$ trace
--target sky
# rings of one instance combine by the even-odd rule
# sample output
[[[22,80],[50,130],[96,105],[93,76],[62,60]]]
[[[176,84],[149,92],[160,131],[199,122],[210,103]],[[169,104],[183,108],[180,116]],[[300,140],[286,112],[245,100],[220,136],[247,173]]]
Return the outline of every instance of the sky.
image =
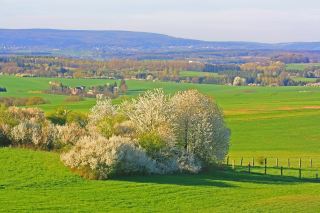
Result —
[[[320,0],[194,0],[0,0],[0,28],[18,29],[35,28],[68,29],[103,30],[125,30],[160,33],[178,37],[188,38],[212,41],[249,41],[273,43],[278,42],[311,41],[320,41]]]

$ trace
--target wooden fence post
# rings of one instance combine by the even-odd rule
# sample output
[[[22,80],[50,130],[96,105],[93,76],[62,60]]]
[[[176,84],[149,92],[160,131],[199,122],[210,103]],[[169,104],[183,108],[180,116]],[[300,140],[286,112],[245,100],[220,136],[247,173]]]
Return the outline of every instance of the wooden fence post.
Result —
[[[299,159],[299,167],[301,170],[302,166],[302,161],[300,157]]]
[[[232,168],[235,172],[235,160],[233,160]]]
[[[227,163],[226,163],[228,167],[229,165],[229,156],[227,156]]]
[[[290,158],[288,158],[288,168],[290,168]]]
[[[264,161],[265,166],[264,164],[265,168],[263,169],[265,169],[264,174],[267,174],[267,158],[265,158],[265,163]]]
[[[282,177],[283,175],[283,166],[280,167],[281,175]]]
[[[248,171],[250,175],[251,172],[251,166],[249,161],[248,166]]]
[[[318,171],[316,174],[316,180],[318,180]]]
[[[302,175],[301,174],[301,168],[299,168],[299,178],[300,180]]]
[[[280,159],[276,158],[276,166],[278,169],[279,165],[279,160]]]
[[[242,157],[240,162],[240,166],[244,165],[243,164],[243,157]]]
[[[313,166],[313,161],[311,157],[310,162],[310,168],[314,167]]]
[[[252,165],[254,168],[255,164],[255,160],[253,156],[252,161]]]

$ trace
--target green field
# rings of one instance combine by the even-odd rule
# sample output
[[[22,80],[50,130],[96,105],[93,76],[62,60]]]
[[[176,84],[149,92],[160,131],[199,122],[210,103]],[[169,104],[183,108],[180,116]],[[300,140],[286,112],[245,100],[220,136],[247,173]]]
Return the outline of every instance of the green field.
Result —
[[[179,73],[180,77],[202,77],[206,76],[213,77],[219,77],[219,74],[217,73],[208,72],[194,71],[180,71]]]
[[[5,148],[0,150],[0,161],[5,163],[0,164],[0,205],[2,211],[31,212],[35,211],[68,212],[80,211],[87,212],[105,212],[109,211],[118,212],[206,212],[237,212],[241,211],[252,212],[266,211],[305,212],[314,212],[315,209],[319,209],[320,198],[319,191],[319,183],[303,182],[294,178],[281,178],[273,176],[249,175],[239,172],[218,171],[197,175],[179,175],[132,177],[103,181],[93,181],[85,180],[73,174],[59,162],[58,154],[35,151]]]
[[[315,83],[316,82],[318,78],[312,78],[298,77],[292,77],[292,80],[299,82],[299,81],[309,83]]]
[[[92,181],[84,180],[73,174],[59,162],[58,154],[8,148],[0,149],[0,158],[2,163],[0,167],[0,205],[4,210],[27,211],[39,210],[56,211],[60,210],[73,211],[79,210],[88,211],[163,211],[198,211],[211,212],[215,210],[221,212],[241,210],[255,212],[259,211],[312,212],[320,207],[320,183],[316,183],[306,179],[301,181],[293,177],[279,177],[279,169],[270,169],[270,176],[247,174],[239,171],[235,173],[228,171],[217,171],[199,175],[132,177],[106,181]],[[236,160],[239,165],[240,158],[244,156],[244,165],[248,164],[252,157],[259,159],[265,157],[270,158],[270,163],[274,164],[276,156],[280,159],[280,165],[286,166],[287,158],[291,158],[292,167],[297,167],[299,157],[303,159],[303,169],[307,166],[310,158],[313,157],[315,169],[303,171],[303,177],[314,177],[317,170],[320,166],[320,89],[304,87],[237,87],[199,84],[190,84],[138,81],[127,81],[129,89],[127,96],[131,97],[152,88],[162,88],[169,93],[190,88],[195,88],[215,99],[225,112],[226,121],[232,132],[230,152],[230,161]],[[62,105],[67,105],[71,109],[86,112],[95,103],[95,99],[87,99],[70,105],[64,101],[66,97],[57,95],[41,94],[40,91],[47,89],[49,81],[54,79],[42,78],[19,78],[4,76],[0,76],[0,87],[6,87],[9,91],[0,95],[20,97],[29,96],[42,96],[51,103],[39,107],[48,112]],[[58,79],[65,84],[74,86],[81,85],[93,85],[104,84],[107,80],[65,79]],[[286,175],[297,177],[297,170],[284,171]],[[263,169],[255,168],[257,172],[261,173]],[[121,101],[122,96],[114,102]]]
[[[304,71],[305,68],[311,66],[320,66],[320,63],[297,63],[295,64],[288,64],[287,63],[286,68],[288,71],[293,70]]]

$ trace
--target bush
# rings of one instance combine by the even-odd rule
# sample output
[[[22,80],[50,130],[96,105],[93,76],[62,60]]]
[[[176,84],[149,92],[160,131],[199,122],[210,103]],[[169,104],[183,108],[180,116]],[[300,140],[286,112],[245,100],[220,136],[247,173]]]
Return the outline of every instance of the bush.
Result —
[[[59,144],[59,148],[68,147],[75,145],[82,137],[88,136],[88,134],[87,130],[80,126],[79,124],[75,123],[72,123],[68,124],[60,126],[58,125],[56,126],[57,130],[57,144]]]
[[[31,147],[46,150],[51,150],[55,148],[56,144],[57,134],[57,130],[54,125],[47,121],[43,122],[44,123],[39,123],[33,120],[29,120],[31,121],[24,121],[12,128],[10,137],[12,145],[26,147]]]
[[[67,165],[78,172],[84,177],[98,179],[106,179],[116,175],[121,175],[150,173],[159,173],[155,162],[148,157],[145,152],[138,148],[136,143],[130,139],[116,136],[109,139],[99,136],[91,136],[82,138],[70,151],[62,155],[62,161]]]
[[[83,113],[70,111],[68,114],[67,112],[66,119],[65,123],[70,124],[75,123],[81,127],[85,127],[88,123],[88,119],[87,115]]]
[[[63,107],[59,107],[55,112],[51,113],[47,116],[48,120],[57,125],[65,125],[71,123],[76,123],[82,127],[84,127],[87,125],[88,121],[87,115],[79,112],[74,112],[67,109]]]
[[[52,123],[59,125],[65,125],[67,122],[67,117],[70,112],[68,109],[61,107],[59,108],[54,112],[49,114],[47,117]]]
[[[97,124],[97,128],[98,130],[104,137],[109,138],[114,135],[119,135],[123,133],[119,128],[120,128],[121,123],[122,123],[127,119],[121,114],[115,114],[102,118]]]
[[[10,113],[9,109],[2,105],[0,105],[0,125],[7,125],[11,127],[17,124],[18,124],[18,118],[17,120],[16,116],[12,115],[12,113]]]
[[[11,130],[9,125],[4,124],[0,124],[0,147],[3,146],[7,146],[11,144],[11,139],[10,141],[9,135]]]
[[[153,156],[162,149],[166,147],[166,144],[164,140],[155,132],[146,132],[139,136],[138,142],[140,146],[144,148],[149,156]]]
[[[82,97],[80,96],[79,96],[70,96],[66,98],[65,101],[66,102],[78,102],[86,100]]]
[[[26,106],[39,105],[48,103],[49,102],[40,97],[31,97],[25,98],[7,97],[0,97],[0,104],[2,104],[6,106],[6,107],[15,106]]]
[[[15,120],[16,122],[31,121],[39,122],[43,122],[45,121],[45,117],[44,112],[36,108],[26,108],[10,107],[9,109],[8,107],[8,112],[11,119]]]
[[[25,106],[39,105],[48,103],[49,102],[40,97],[29,97],[31,98],[26,98],[26,101]]]

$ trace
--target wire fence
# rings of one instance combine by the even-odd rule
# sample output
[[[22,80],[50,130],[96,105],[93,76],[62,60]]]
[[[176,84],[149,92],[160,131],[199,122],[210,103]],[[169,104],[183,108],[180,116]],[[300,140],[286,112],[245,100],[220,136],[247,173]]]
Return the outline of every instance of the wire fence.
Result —
[[[225,165],[232,168],[235,171],[245,172],[254,174],[259,174],[274,175],[296,177],[302,179],[307,178],[311,179],[319,180],[320,157],[292,157],[288,158],[266,157],[236,157],[228,156],[225,160]]]

